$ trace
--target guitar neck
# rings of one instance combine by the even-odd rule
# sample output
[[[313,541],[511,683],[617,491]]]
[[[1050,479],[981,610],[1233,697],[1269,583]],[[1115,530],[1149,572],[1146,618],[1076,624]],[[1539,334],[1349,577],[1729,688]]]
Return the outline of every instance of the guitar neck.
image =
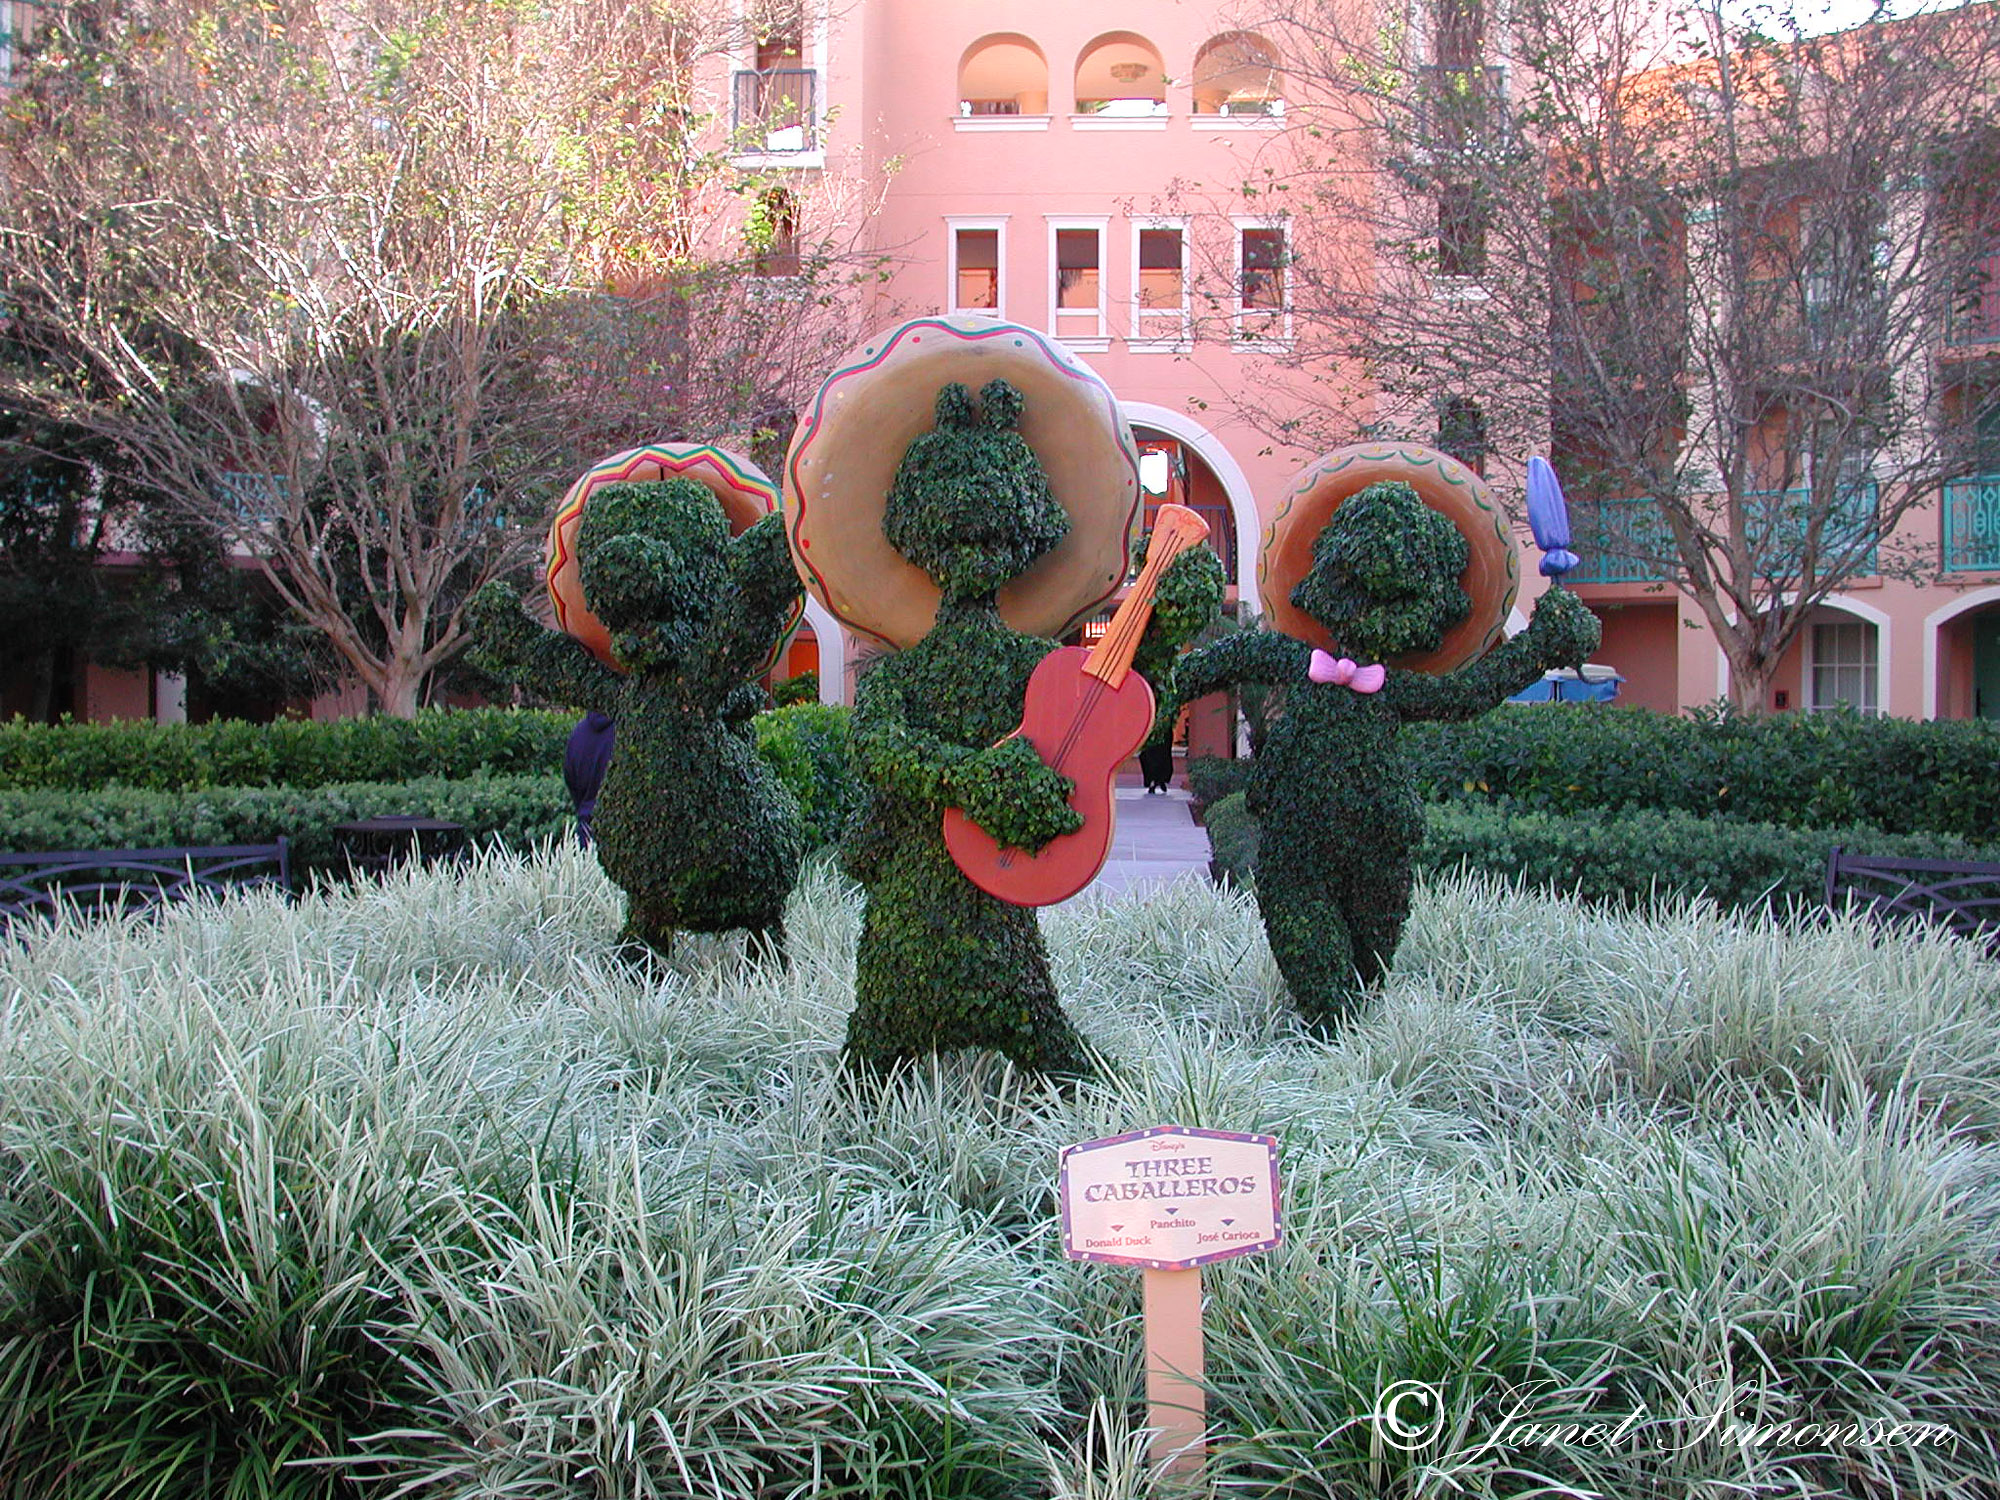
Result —
[[[1183,552],[1207,539],[1209,526],[1196,512],[1184,506],[1171,504],[1160,506],[1143,570],[1115,612],[1103,636],[1091,650],[1081,670],[1115,688],[1123,682],[1150,617],[1158,581],[1168,565]]]

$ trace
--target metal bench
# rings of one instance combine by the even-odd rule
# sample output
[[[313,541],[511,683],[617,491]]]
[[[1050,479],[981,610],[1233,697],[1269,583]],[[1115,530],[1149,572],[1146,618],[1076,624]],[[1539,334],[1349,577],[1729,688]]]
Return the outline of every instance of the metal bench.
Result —
[[[0,931],[26,917],[54,917],[60,910],[75,909],[88,914],[152,909],[166,901],[183,900],[202,892],[218,895],[247,888],[270,887],[291,893],[290,841],[281,837],[271,844],[112,850],[84,850],[0,853]]]
[[[1855,899],[1868,903],[1878,918],[1922,920],[1941,924],[1958,935],[1983,943],[1993,956],[2000,959],[2000,864],[1968,861],[1901,858],[1850,854],[1836,846],[1829,855],[1826,879],[1826,902],[1836,909]]]

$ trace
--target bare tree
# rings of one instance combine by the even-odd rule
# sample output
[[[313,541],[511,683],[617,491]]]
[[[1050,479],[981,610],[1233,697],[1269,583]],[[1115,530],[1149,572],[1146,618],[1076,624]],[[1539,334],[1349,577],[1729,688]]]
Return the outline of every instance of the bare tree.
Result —
[[[590,460],[634,442],[683,437],[754,443],[758,424],[793,406],[844,334],[832,288],[854,262],[814,226],[858,217],[733,169],[726,125],[702,88],[742,22],[718,0],[554,0],[545,6],[432,6],[424,0],[105,0],[55,11],[20,70],[24,82],[0,136],[8,182],[0,211],[0,279],[9,289],[7,333],[25,356],[6,368],[0,398],[110,438],[126,465],[261,566],[287,607],[319,629],[388,713],[412,713],[427,676],[464,648],[463,605],[480,585],[535,552],[555,495]]]
[[[1316,405],[1261,412],[1269,428],[1295,442],[1346,441],[1365,431],[1424,437],[1472,458],[1552,450],[1579,503],[1578,541],[1616,576],[1671,584],[1695,601],[1729,662],[1736,703],[1761,705],[1770,675],[1821,599],[1858,575],[1935,572],[1939,558],[1896,538],[1898,522],[1972,464],[1971,437],[2000,392],[1989,355],[2000,331],[1988,282],[2000,247],[2000,137],[1993,108],[2000,79],[2000,6],[1981,4],[1816,38],[1731,24],[1709,0],[1665,13],[1647,0],[1521,0],[1490,25],[1483,0],[1372,10],[1335,0],[1298,0],[1244,24],[1276,39],[1285,55],[1290,124],[1238,190],[1295,223],[1290,363],[1325,379]]]

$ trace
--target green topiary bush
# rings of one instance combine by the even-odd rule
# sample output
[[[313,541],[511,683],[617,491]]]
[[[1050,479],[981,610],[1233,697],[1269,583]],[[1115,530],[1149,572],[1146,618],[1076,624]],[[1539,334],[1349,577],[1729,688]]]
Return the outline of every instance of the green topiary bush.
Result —
[[[720,504],[706,488],[687,480],[605,486],[594,494],[577,533],[578,567],[586,604],[608,629],[622,675],[594,660],[579,642],[529,621],[511,587],[491,584],[472,603],[482,669],[526,683],[546,696],[609,714],[616,726],[615,746],[592,822],[599,862],[627,897],[626,939],[660,956],[669,954],[675,930],[714,931],[742,927],[773,942],[782,942],[782,913],[804,852],[799,807],[757,750],[747,720],[768,701],[752,680],[791,621],[802,593],[777,514],[767,515],[734,539]]]
[[[1375,665],[1390,656],[1435,650],[1470,605],[1458,581],[1468,558],[1466,541],[1448,519],[1427,507],[1408,484],[1372,484],[1341,506],[1313,543],[1313,564],[1291,594],[1292,603],[1326,628],[1350,660],[1339,662],[1289,636],[1243,633],[1206,645],[1184,658],[1175,677],[1182,702],[1245,681],[1285,687],[1287,705],[1251,768],[1246,805],[1262,826],[1255,885],[1266,933],[1294,1003],[1311,1025],[1327,1030],[1339,1024],[1392,960],[1407,915],[1414,855],[1425,829],[1412,773],[1398,749],[1397,730],[1411,720],[1465,719],[1492,708],[1554,666],[1580,664],[1600,639],[1596,621],[1574,596],[1560,589],[1544,594],[1527,629],[1473,664],[1441,677]]]
[[[467,710],[428,709],[407,720],[384,716],[328,721],[284,721],[262,724],[225,720],[196,725],[137,722],[42,725],[15,719],[0,724],[0,790],[89,790],[110,785],[169,792],[216,786],[286,786],[296,788],[434,777],[455,780],[480,775],[535,775],[557,768],[573,717],[551,712],[491,708]]]
[[[936,398],[937,427],[912,442],[898,469],[882,524],[893,547],[936,580],[942,592],[932,630],[914,646],[881,660],[861,681],[853,725],[855,761],[870,798],[843,852],[847,869],[868,889],[846,1053],[851,1062],[881,1070],[921,1053],[991,1047],[1032,1072],[1074,1075],[1087,1069],[1086,1049],[1060,1006],[1034,910],[1002,902],[970,883],[951,860],[941,832],[945,809],[958,807],[1002,844],[1032,851],[1081,823],[1067,801],[1071,783],[1044,764],[1025,740],[1005,738],[1019,725],[1027,679],[1052,645],[1003,623],[996,592],[1058,543],[1069,527],[1032,450],[1015,428],[1023,399],[997,379],[981,390],[979,411],[965,386],[947,385]],[[1200,614],[1199,595],[1220,599],[1219,565],[1199,548],[1177,559],[1163,581],[1161,617],[1182,621]]]
[[[1719,712],[1672,718],[1645,710],[1585,705],[1513,706],[1470,723],[1412,725],[1402,738],[1418,787],[1429,800],[1505,798],[1549,810],[1648,808],[1730,816],[1802,829],[1858,822],[1896,833],[1931,832],[1978,840],[2000,826],[2000,722],[1987,720],[1919,722],[1842,712],[1751,717]]]

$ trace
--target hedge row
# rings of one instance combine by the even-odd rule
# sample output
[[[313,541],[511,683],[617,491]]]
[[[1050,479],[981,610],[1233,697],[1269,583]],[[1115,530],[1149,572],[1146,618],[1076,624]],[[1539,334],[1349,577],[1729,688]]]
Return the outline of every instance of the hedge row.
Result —
[[[1507,707],[1467,723],[1410,725],[1401,739],[1427,800],[1483,801],[1501,799],[1559,814],[1589,809],[1657,809],[1813,830],[1861,824],[1897,834],[1927,832],[1986,842],[2000,836],[2000,720],[1912,721],[1847,713],[1671,717],[1644,710],[1554,704]]]
[[[212,787],[327,787],[345,784],[548,774],[559,768],[567,735],[577,716],[571,713],[501,709],[426,710],[409,720],[380,716],[323,722],[282,721],[265,725],[223,720],[199,725],[140,722],[44,725],[16,719],[0,724],[0,790],[84,790],[115,786],[158,791],[184,791]]]
[[[1722,816],[1702,817],[1679,811],[1632,810],[1609,817],[1592,813],[1565,815],[1516,807],[1463,804],[1427,805],[1427,835],[1414,863],[1421,872],[1442,873],[1467,865],[1592,900],[1636,904],[1656,895],[1707,895],[1726,907],[1740,908],[1821,900],[1828,852],[1838,845],[1860,853],[1892,856],[2000,860],[2000,844],[1981,845],[1935,834],[1896,834],[1861,825],[1798,829]],[[1216,878],[1246,880],[1256,855],[1257,826],[1237,792],[1217,802],[1206,814]]]
[[[471,842],[496,841],[522,850],[545,838],[569,836],[574,821],[570,799],[558,774],[456,777],[435,776],[314,786],[206,786],[180,792],[113,786],[90,790],[0,790],[0,850],[16,851],[191,846],[270,842],[282,834],[292,840],[296,860],[303,871],[340,867],[335,824],[383,814],[415,814],[462,823]],[[810,848],[835,840],[860,791],[847,768],[848,709],[805,703],[758,716],[754,723],[760,750],[801,802]],[[545,763],[560,762],[559,738]]]
[[[569,836],[573,826],[572,805],[559,775],[353,783],[311,788],[213,787],[186,794],[115,787],[87,793],[70,791],[0,791],[0,849],[15,851],[191,846],[271,842],[281,835],[291,839],[299,873],[341,868],[334,825],[383,814],[417,814],[463,823],[470,843],[494,841],[521,850],[543,839]]]

